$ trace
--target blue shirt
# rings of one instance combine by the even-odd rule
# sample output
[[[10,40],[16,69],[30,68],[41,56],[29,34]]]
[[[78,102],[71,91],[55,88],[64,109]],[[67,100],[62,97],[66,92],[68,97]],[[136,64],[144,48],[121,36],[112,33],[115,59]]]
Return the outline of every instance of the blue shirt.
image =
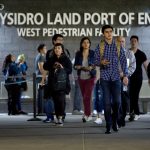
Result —
[[[103,67],[100,68],[100,78],[102,78],[104,80],[111,81],[109,80],[113,81],[120,80],[120,76],[119,65],[120,65],[122,70],[124,74],[124,76],[128,76],[127,63],[126,57],[125,54],[123,47],[120,47],[120,55],[118,59],[117,47],[115,41],[113,40],[111,44],[108,44],[105,40],[104,49],[103,59],[107,59],[110,63],[107,66]],[[101,62],[100,53],[100,46],[99,44],[95,50],[95,64],[98,66],[100,66],[100,60]]]

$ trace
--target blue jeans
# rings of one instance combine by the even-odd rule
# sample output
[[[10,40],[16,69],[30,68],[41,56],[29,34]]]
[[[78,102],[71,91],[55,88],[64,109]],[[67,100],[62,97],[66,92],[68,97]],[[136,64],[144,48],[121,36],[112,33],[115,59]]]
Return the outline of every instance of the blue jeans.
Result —
[[[75,80],[75,85],[74,94],[73,101],[74,99],[73,104],[73,110],[77,110],[80,111],[81,109],[82,96],[80,88],[78,81],[79,80]]]
[[[121,81],[119,80],[113,81],[109,80],[109,81],[101,79],[100,81],[101,83],[104,94],[104,109],[106,124],[106,128],[110,128],[112,126],[116,126],[117,124],[119,114],[119,110],[121,103]]]
[[[101,113],[104,108],[103,103],[103,92],[100,82],[100,80],[98,80],[95,85],[94,87],[93,96],[93,108],[95,111],[96,109],[98,113]]]
[[[45,110],[45,112],[48,120],[49,119],[54,120],[53,111],[54,113],[54,104],[52,99],[47,99],[45,103],[45,108],[44,106]]]

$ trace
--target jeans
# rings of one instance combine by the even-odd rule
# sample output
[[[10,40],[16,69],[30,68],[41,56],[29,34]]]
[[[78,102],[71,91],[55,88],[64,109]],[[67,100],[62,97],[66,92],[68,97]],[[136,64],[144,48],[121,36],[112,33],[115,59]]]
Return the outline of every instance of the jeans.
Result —
[[[120,109],[119,113],[120,111],[119,115],[119,119],[118,124],[121,123],[125,123],[125,118],[128,111],[129,113],[130,107],[130,103],[129,105],[130,100],[129,93],[129,85],[128,83],[128,87],[127,91],[123,91],[123,82],[121,82],[121,105]]]
[[[100,80],[98,80],[95,85],[94,87],[93,96],[93,108],[95,111],[96,109],[98,113],[101,113],[104,108],[103,103],[103,92],[100,82]]]
[[[45,102],[45,106],[44,104],[45,108],[44,106],[45,110],[45,112],[48,120],[49,119],[54,120],[53,111],[54,113],[54,104],[52,99],[47,99]]]
[[[104,109],[106,124],[106,128],[110,128],[112,126],[116,126],[117,124],[119,113],[119,111],[121,103],[121,82],[120,80],[112,81],[111,80],[107,81],[102,79],[100,80],[104,94]]]
[[[77,110],[80,111],[81,109],[82,96],[80,88],[78,81],[79,80],[75,80],[75,86],[73,100],[74,98],[73,105],[73,110]]]

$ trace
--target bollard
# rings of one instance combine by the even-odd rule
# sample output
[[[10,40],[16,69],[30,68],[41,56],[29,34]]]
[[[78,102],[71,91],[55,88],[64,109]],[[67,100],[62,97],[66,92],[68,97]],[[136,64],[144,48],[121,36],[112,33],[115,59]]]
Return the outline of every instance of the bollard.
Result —
[[[36,115],[36,73],[33,73],[33,118],[32,118],[27,121],[41,121],[41,119],[37,118]]]

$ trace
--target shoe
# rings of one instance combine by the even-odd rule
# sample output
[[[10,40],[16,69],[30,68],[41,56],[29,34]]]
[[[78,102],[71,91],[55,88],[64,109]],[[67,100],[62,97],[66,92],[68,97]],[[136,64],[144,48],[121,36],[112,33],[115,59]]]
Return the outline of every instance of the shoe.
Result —
[[[130,121],[134,121],[135,115],[134,114],[130,114],[130,116],[128,120]]]
[[[58,119],[56,123],[54,123],[58,126],[63,126],[63,122],[62,119]]]
[[[141,118],[140,117],[139,115],[135,115],[134,120],[136,121]]]
[[[119,131],[117,126],[115,125],[113,126],[112,127],[113,131],[118,132]]]
[[[85,115],[82,119],[83,123],[87,122],[86,121]]]
[[[86,121],[91,121],[92,119],[92,117],[90,116],[88,117],[87,117]]]
[[[118,124],[118,128],[125,127],[126,123],[125,124],[125,120],[123,120],[119,123]]]
[[[50,119],[46,118],[46,119],[42,121],[45,123],[50,123],[52,121]]]
[[[111,130],[110,129],[106,129],[105,134],[111,134]]]
[[[73,110],[72,115],[82,115],[83,113],[78,110]]]
[[[97,116],[97,111],[95,110],[93,110],[93,115],[92,113],[93,118],[95,116]]]
[[[54,123],[54,120],[46,118],[46,119],[42,121],[45,123]]]
[[[100,124],[98,125],[102,124],[102,119],[101,118],[97,118],[94,122],[97,124]]]
[[[28,113],[23,111],[19,111],[19,114],[26,115],[28,115]]]
[[[104,111],[103,109],[101,114],[104,115]]]

